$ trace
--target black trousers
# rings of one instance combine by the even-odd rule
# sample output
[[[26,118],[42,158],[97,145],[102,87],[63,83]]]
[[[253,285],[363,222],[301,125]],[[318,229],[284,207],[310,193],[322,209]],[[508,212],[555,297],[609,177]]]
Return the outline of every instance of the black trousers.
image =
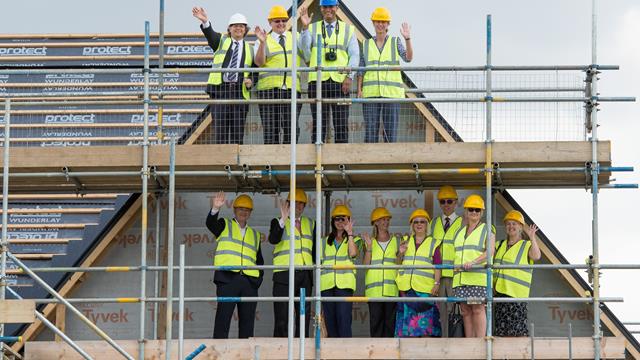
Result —
[[[327,330],[328,337],[335,337],[348,338],[352,337],[352,302],[328,302],[322,302],[323,315]],[[353,296],[353,289],[340,289],[335,287],[330,289],[322,291],[321,294],[324,297],[348,297]]]
[[[217,306],[213,336],[216,339],[225,339],[229,337],[229,330],[231,321],[236,305],[238,309],[238,327],[239,329],[238,338],[246,338],[253,337],[254,333],[254,325],[257,302],[218,302]],[[247,276],[239,273],[229,283],[217,283],[216,296],[221,297],[254,297],[258,296],[258,288],[249,280]]]
[[[370,333],[371,337],[394,337],[396,313],[396,303],[386,302],[369,302],[370,324]]]
[[[246,119],[249,107],[249,104],[213,104],[211,108],[214,133],[214,144],[243,144]],[[222,100],[223,99],[243,99],[242,88],[242,83],[223,83],[219,85],[207,85],[207,92],[212,99]]]
[[[322,104],[322,141],[326,143],[329,121],[330,109],[332,114],[333,126],[335,130],[335,143],[347,143],[349,138],[348,120],[349,114],[349,105],[327,104]],[[322,98],[345,98],[350,96],[342,93],[342,84],[330,79],[321,83]],[[316,104],[310,104],[313,121],[312,137],[311,142],[315,144],[316,138],[316,122],[317,117]],[[310,99],[316,98],[316,82],[309,82],[308,89]]]
[[[288,102],[284,104],[260,104],[259,109],[263,127],[264,144],[288,144],[291,140],[291,106]],[[272,89],[258,91],[258,95],[260,99],[291,99],[291,89],[283,89],[274,88]],[[299,120],[302,104],[297,103],[297,114],[296,118]],[[298,141],[300,133],[299,121],[298,123],[296,137],[296,142]],[[280,132],[282,129],[282,141],[280,141]],[[297,92],[297,98],[301,97],[300,92]]]
[[[274,337],[288,337],[288,302],[274,302]],[[295,296],[299,296],[301,287],[306,289],[306,296],[312,296],[312,275],[311,271],[296,271],[294,286]],[[273,296],[281,297],[282,296],[288,296],[288,283],[278,282],[273,282]],[[300,331],[299,326],[300,310],[300,306],[299,302],[295,302],[295,316],[294,320],[296,337],[299,337]],[[310,309],[310,302],[305,302],[305,337],[309,337]],[[288,275],[288,271],[283,271],[281,276]]]

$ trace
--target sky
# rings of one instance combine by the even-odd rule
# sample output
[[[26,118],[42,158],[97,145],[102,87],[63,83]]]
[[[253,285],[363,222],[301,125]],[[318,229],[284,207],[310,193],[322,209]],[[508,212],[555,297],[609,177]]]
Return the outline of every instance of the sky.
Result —
[[[414,0],[344,0],[347,5],[373,33],[369,17],[374,7],[387,6],[393,15],[392,32],[397,36],[400,22],[410,22],[415,54],[413,64],[441,66],[448,65],[481,65],[485,63],[485,16],[491,13],[493,20],[493,64],[498,65],[538,65],[591,64],[591,0],[548,0],[528,1],[494,0],[479,1],[473,0],[430,1]],[[3,19],[0,23],[0,33],[142,33],[145,20],[150,20],[152,32],[158,29],[159,0],[121,0],[99,1],[73,0],[54,1],[44,0],[6,1],[3,7]],[[640,96],[640,3],[635,0],[598,1],[598,63],[620,65],[620,71],[607,71],[600,76],[599,89],[602,96]],[[591,193],[583,190],[513,190],[512,194],[571,263],[582,263],[591,252]],[[635,233],[633,225],[638,217],[634,210],[640,203],[640,190],[605,190],[600,191],[599,202],[600,263],[640,263],[640,237]],[[640,183],[640,143],[636,137],[640,132],[640,105],[636,103],[603,103],[599,115],[599,138],[612,141],[613,164],[617,166],[635,166],[635,173],[614,173],[618,183]],[[266,13],[272,5],[288,3],[270,0],[232,2],[185,0],[167,0],[165,7],[165,32],[198,32],[198,23],[191,15],[192,6],[202,6],[208,9],[213,24],[223,26],[231,14],[242,11],[253,25],[266,26]],[[623,297],[626,302],[609,304],[621,321],[640,321],[640,292],[631,279],[640,275],[640,271],[610,270],[602,273],[602,296]]]

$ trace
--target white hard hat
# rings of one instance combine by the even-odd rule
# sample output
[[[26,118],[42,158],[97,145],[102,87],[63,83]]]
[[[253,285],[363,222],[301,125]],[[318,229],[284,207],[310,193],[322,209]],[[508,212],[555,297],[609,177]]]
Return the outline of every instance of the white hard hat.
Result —
[[[248,25],[248,22],[246,18],[243,14],[237,13],[235,14],[233,14],[229,19],[228,26],[230,26],[234,24],[241,24]]]

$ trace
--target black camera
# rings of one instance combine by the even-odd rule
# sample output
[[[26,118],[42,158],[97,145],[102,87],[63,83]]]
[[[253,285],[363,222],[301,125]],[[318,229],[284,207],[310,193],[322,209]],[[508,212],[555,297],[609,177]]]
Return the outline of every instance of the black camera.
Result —
[[[330,51],[325,53],[325,61],[335,61],[337,60],[337,56],[336,52],[332,51]]]

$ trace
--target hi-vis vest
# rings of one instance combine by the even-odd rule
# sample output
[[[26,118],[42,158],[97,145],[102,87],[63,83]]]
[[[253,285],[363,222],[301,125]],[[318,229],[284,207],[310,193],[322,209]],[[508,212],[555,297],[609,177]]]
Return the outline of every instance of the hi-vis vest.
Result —
[[[232,39],[223,34],[218,47],[219,48],[215,51],[213,59],[213,64],[212,68],[221,68],[226,54],[232,43]],[[243,41],[245,58],[243,67],[248,68],[252,66],[253,60],[253,53],[251,48],[247,41]],[[222,82],[223,73],[219,72],[213,72],[209,74],[208,84],[215,85],[220,85]],[[244,99],[249,99],[250,96],[249,91],[243,83],[242,88]],[[244,77],[249,78],[249,72],[244,72]],[[240,57],[243,55],[240,52]]]
[[[243,239],[242,234],[239,224],[236,221],[225,219],[225,227],[223,231],[217,239],[217,245],[214,258],[214,266],[255,266],[260,242],[260,233],[256,231],[247,225]],[[259,270],[255,269],[242,269],[243,274],[254,277],[259,277]],[[230,270],[236,272],[241,270]]]
[[[405,93],[404,84],[402,80],[402,76],[400,71],[366,71],[363,80],[362,94],[364,98],[378,97],[391,98],[405,98]],[[385,41],[382,51],[380,51],[374,39],[369,39],[364,43],[363,54],[365,61],[365,66],[400,66],[400,55],[397,48],[398,37],[388,37]]]
[[[285,38],[286,60],[285,62],[285,52],[279,42],[272,37],[271,34],[267,35],[265,50],[266,63],[261,67],[270,68],[280,68],[291,67],[292,63],[292,32],[285,32]],[[257,86],[257,90],[266,90],[276,88],[281,89],[284,82],[287,89],[291,89],[292,85],[292,79],[291,74],[268,72],[260,72]],[[298,53],[297,58],[297,66],[300,66],[303,61]],[[298,75],[296,89],[300,92],[300,80]]]
[[[352,36],[355,36],[353,26],[340,21],[336,21],[337,29],[333,29],[331,36],[325,31],[325,39],[322,38],[322,30],[324,22],[322,20],[311,24],[311,53],[309,61],[311,67],[317,66],[318,47],[322,47],[321,60],[324,67],[335,67],[348,66],[349,59],[349,55],[347,50],[349,42]],[[331,78],[334,82],[342,83],[347,75],[336,72],[323,71],[321,80],[325,81]],[[336,61],[325,61],[325,55],[329,49],[334,49],[337,56]],[[309,74],[308,82],[313,82],[317,80],[317,73],[312,71]],[[317,43],[318,34],[321,34],[321,44]]]
[[[356,285],[355,269],[322,269],[321,274],[321,290],[327,290],[336,287],[340,289],[351,289],[355,291]],[[331,246],[327,242],[328,237],[325,237],[323,241],[323,256],[322,265],[333,265],[352,266],[353,264],[352,258],[349,256],[348,245],[348,239],[344,238],[336,250],[336,242],[335,240]],[[361,240],[359,237],[354,237],[354,242],[357,242]]]
[[[486,242],[485,223],[480,223],[472,232],[469,236],[466,236],[467,227],[465,226],[460,229],[455,236],[454,240],[455,252],[454,266],[459,267],[466,263],[473,261],[486,251]],[[453,280],[453,287],[468,285],[487,287],[487,275],[485,269],[471,269],[467,271],[460,269],[454,273]],[[486,259],[483,263],[478,265],[486,264]]]
[[[399,290],[404,291],[413,290],[424,293],[431,293],[435,282],[435,268],[427,269],[413,268],[411,269],[401,269],[396,280]],[[415,236],[411,236],[407,245],[407,249],[405,253],[402,265],[422,265],[433,266],[433,256],[437,247],[441,243],[428,235],[416,250]]]
[[[365,279],[365,296],[370,297],[398,297],[398,288],[396,283],[397,269],[367,269]],[[379,243],[376,239],[372,239],[372,244],[371,265],[396,265],[396,260],[399,244],[399,240],[395,235],[388,240],[387,248],[383,250]]]
[[[313,235],[314,221],[304,216],[300,218],[301,234],[294,226],[295,236],[294,253],[295,251],[294,265],[312,265],[313,263],[312,253],[313,245]],[[288,219],[285,223],[285,231],[283,231],[282,239],[275,247],[273,251],[273,265],[289,265],[289,257],[290,223]],[[286,271],[283,269],[277,269],[273,272]]]
[[[447,231],[445,232],[441,216],[437,216],[431,223],[431,236],[438,241],[442,242],[441,252],[442,262],[443,265],[453,265],[455,257],[454,236],[462,225],[462,217],[457,217],[450,225]],[[453,277],[453,269],[442,269],[441,276],[444,277]]]
[[[516,298],[525,298],[529,297],[533,269],[496,269],[495,272],[495,288],[498,293],[510,296]],[[508,249],[508,240],[504,240],[499,243],[495,256],[494,264],[515,265],[521,265],[534,264],[527,255],[531,246],[531,242],[524,240],[520,240]]]

